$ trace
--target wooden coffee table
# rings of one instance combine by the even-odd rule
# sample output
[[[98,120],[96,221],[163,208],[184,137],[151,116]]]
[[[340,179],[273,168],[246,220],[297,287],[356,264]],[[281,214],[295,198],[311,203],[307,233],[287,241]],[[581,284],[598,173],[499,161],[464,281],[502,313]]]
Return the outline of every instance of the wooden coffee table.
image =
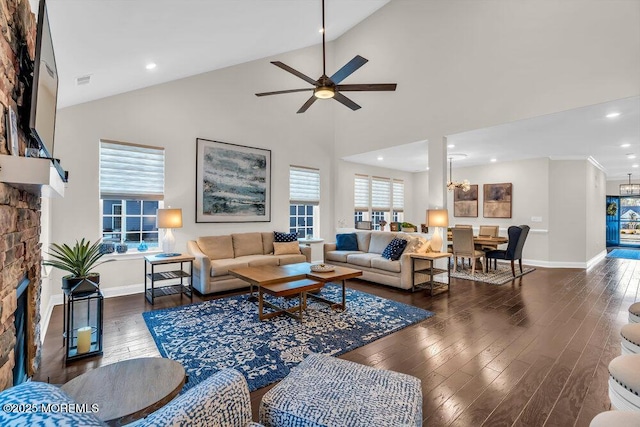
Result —
[[[260,288],[267,285],[271,285],[295,281],[303,279],[310,279],[321,283],[320,288],[329,282],[341,282],[342,288],[342,298],[340,303],[329,300],[314,294],[307,294],[308,297],[330,304],[332,308],[346,309],[346,304],[345,283],[347,279],[358,277],[362,275],[362,271],[350,268],[339,266],[335,266],[335,271],[320,273],[310,271],[311,263],[306,262],[279,266],[267,266],[234,268],[229,270],[229,274],[249,282],[251,286],[251,293],[253,296],[253,286]]]
[[[79,404],[98,405],[99,411],[94,415],[110,425],[122,425],[145,417],[163,406],[174,398],[181,391],[186,379],[185,368],[178,362],[164,358],[135,358],[100,367],[82,374],[63,385],[61,389],[69,395]]]
[[[282,314],[295,318],[301,322],[303,318],[303,310],[306,309],[306,302],[307,292],[321,289],[324,285],[324,283],[308,279],[299,280],[281,283],[264,285],[259,286],[259,319],[264,320]],[[298,305],[293,307],[285,308],[280,307],[268,301],[264,301],[263,294],[267,293],[277,297],[285,297],[294,295],[298,295],[299,301]],[[275,310],[274,312],[263,314],[263,308],[265,305]],[[294,313],[298,310],[298,316]]]

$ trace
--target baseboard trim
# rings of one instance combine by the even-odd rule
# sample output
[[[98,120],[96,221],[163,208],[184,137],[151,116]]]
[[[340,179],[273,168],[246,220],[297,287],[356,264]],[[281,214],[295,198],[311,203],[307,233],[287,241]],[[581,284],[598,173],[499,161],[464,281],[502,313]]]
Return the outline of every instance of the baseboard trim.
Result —
[[[585,262],[552,261],[547,261],[527,259],[523,259],[523,264],[540,267],[551,268],[571,268],[588,269],[592,267],[605,258],[608,251],[604,250]]]
[[[129,285],[107,288],[101,288],[104,297],[108,298],[144,293],[144,283]],[[45,312],[44,317],[41,321],[41,340],[44,342],[52,313],[55,306],[63,304],[63,294],[55,294],[50,296],[49,303]]]

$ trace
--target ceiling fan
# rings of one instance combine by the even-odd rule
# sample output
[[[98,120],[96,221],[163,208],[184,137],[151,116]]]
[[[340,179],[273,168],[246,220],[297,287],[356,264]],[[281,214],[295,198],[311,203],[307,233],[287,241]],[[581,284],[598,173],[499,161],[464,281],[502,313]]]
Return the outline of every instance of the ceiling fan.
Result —
[[[296,76],[314,86],[314,88],[295,89],[258,93],[255,96],[265,96],[289,93],[310,91],[313,90],[313,94],[302,106],[296,113],[303,113],[318,99],[327,99],[332,98],[355,111],[362,107],[341,93],[349,91],[395,91],[397,84],[393,83],[375,84],[339,84],[346,78],[369,61],[361,56],[357,55],[329,78],[326,74],[325,22],[325,13],[324,0],[322,0],[322,31],[323,73],[321,77],[316,80],[279,61],[272,61],[271,63]]]

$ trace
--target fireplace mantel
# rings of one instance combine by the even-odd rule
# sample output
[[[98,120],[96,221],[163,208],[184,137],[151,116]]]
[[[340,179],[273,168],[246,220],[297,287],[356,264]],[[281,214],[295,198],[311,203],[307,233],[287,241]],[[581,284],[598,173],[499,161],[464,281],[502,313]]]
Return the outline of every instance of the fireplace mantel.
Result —
[[[49,159],[6,155],[0,155],[0,181],[27,192],[49,198],[54,197],[64,197],[65,184],[53,162]]]

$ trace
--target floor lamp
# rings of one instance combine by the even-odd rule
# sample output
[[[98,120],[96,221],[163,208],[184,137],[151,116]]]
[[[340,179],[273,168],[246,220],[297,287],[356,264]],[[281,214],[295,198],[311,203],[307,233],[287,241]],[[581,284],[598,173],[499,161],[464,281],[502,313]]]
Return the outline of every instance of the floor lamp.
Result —
[[[435,227],[435,230],[432,236],[431,241],[431,248],[436,252],[441,252],[443,241],[442,237],[439,233],[439,227],[448,227],[448,213],[447,209],[427,209],[427,227]]]
[[[182,209],[170,209],[157,209],[157,229],[161,228],[165,229],[164,237],[162,241],[162,248],[163,252],[157,256],[168,257],[181,255],[178,253],[174,253],[175,241],[172,231],[173,228],[182,228]]]

